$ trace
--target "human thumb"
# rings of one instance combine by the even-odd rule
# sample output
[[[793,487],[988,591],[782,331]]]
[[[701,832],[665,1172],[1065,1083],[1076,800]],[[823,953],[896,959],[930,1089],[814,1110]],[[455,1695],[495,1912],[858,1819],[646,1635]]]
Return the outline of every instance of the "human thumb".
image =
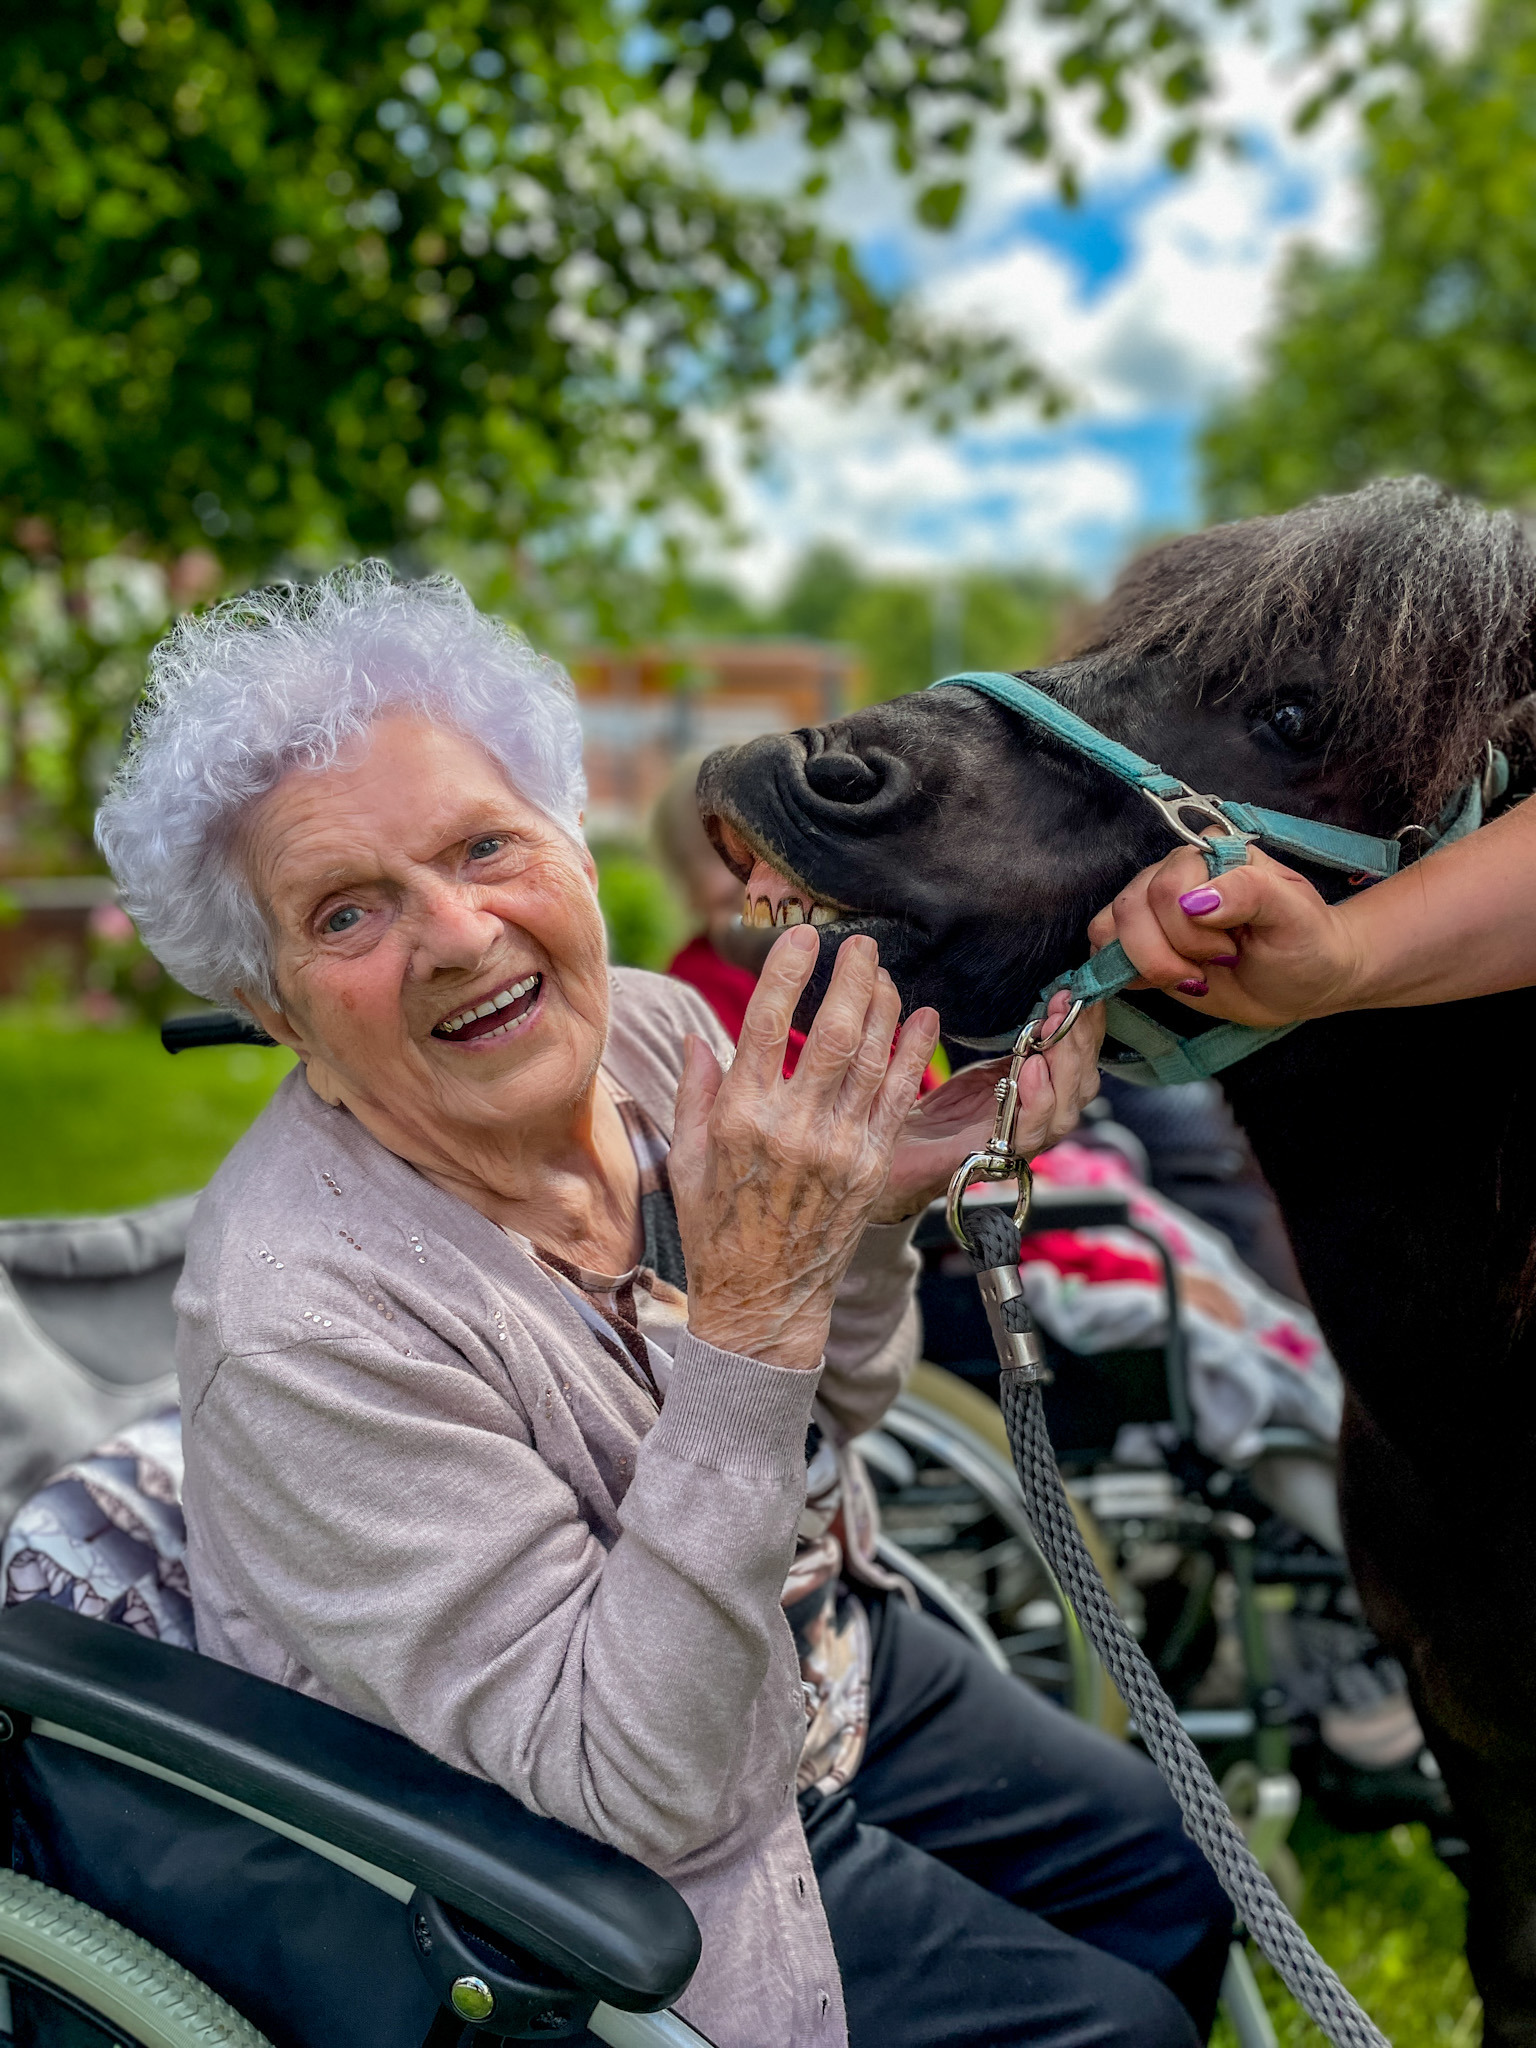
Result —
[[[1259,848],[1251,848],[1249,862],[1184,891],[1177,898],[1178,909],[1199,928],[1230,930],[1244,925],[1260,929],[1287,925],[1308,907],[1305,898],[1315,898],[1319,907],[1322,901],[1305,877],[1272,859]]]

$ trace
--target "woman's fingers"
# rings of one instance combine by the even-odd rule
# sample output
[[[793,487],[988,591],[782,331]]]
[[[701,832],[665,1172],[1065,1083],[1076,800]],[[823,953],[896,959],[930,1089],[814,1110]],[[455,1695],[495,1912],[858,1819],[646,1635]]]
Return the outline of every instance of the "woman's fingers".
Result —
[[[1349,935],[1335,911],[1303,876],[1254,847],[1246,864],[1215,877],[1205,874],[1196,851],[1185,848],[1137,876],[1089,928],[1096,946],[1118,938],[1146,985],[1161,987],[1205,1013],[1261,1025],[1289,1022],[1302,1015],[1323,1012],[1349,973]]]
[[[816,965],[820,944],[811,926],[790,928],[771,948],[748,1006],[738,1041],[737,1054],[732,1070],[741,1085],[769,1089],[781,1078],[795,1009]]]
[[[1262,928],[1276,920],[1276,887],[1284,881],[1308,886],[1303,878],[1256,847],[1251,849],[1249,863],[1213,879],[1202,873],[1187,879],[1166,861],[1145,874],[1147,903],[1173,946],[1193,960],[1204,961],[1233,952],[1226,933],[1249,924]]]
[[[864,1043],[868,1014],[880,983],[878,947],[868,936],[857,935],[844,941],[839,949],[828,988],[808,1034],[789,1088],[796,1097],[830,1103],[838,1096],[851,1065]],[[810,932],[806,926],[795,930]]]
[[[1027,1061],[1020,1076],[1018,1113],[1015,1120],[1014,1147],[1027,1157],[1057,1141],[1076,1126],[1083,1106],[1099,1092],[1098,1055],[1104,1032],[1104,1008],[1098,1003],[1084,1010],[1067,1036],[1046,1055]]]
[[[1072,1031],[1045,1059],[1051,1073],[1054,1096],[1053,1112],[1044,1143],[1053,1143],[1077,1125],[1083,1107],[1097,1096],[1100,1086],[1099,1058],[1105,1031],[1105,1012],[1102,1004],[1095,1004],[1083,1011]]]
[[[928,1007],[915,1011],[902,1027],[893,1053],[889,1056],[869,1119],[872,1139],[880,1146],[893,1146],[917,1100],[922,1079],[939,1039],[940,1019],[938,1012]]]
[[[900,1020],[901,1001],[892,978],[880,968],[865,1017],[860,1045],[848,1065],[837,1099],[838,1113],[867,1118],[869,1109],[887,1076],[892,1055],[892,1047]]]
[[[1172,934],[1160,913],[1163,897],[1155,905],[1150,894],[1154,880],[1162,880],[1163,866],[1174,870],[1165,883],[1175,907],[1179,891],[1196,892],[1206,873],[1203,860],[1191,848],[1181,850],[1195,866],[1186,874],[1180,854],[1136,876],[1090,925],[1090,937],[1097,947],[1117,939],[1145,983],[1169,989],[1186,980],[1201,980],[1201,934],[1184,913],[1175,908]],[[1183,944],[1193,940],[1194,951],[1184,952]]]
[[[684,1042],[684,1063],[676,1100],[673,1143],[674,1150],[685,1152],[705,1141],[709,1116],[724,1077],[720,1063],[706,1043],[694,1033],[687,1033]]]

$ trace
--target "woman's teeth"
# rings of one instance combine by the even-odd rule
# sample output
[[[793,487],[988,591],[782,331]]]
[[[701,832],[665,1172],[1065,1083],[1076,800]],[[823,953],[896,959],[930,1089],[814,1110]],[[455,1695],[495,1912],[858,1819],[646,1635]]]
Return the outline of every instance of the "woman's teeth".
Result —
[[[435,1029],[436,1034],[451,1035],[459,1033],[468,1025],[509,1007],[532,993],[538,986],[540,975],[534,973],[480,1003],[442,1021]]]
[[[828,905],[816,903],[808,904],[790,895],[775,903],[764,897],[747,898],[742,916],[743,924],[763,928],[795,926],[804,923],[820,927],[836,922],[839,914]]]

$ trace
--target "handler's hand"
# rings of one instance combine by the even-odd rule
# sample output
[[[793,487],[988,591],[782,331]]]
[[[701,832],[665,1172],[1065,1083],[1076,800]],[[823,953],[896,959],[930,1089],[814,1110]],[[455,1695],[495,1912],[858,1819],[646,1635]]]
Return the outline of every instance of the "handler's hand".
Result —
[[[956,1168],[991,1137],[997,1106],[994,1086],[1010,1065],[1007,1056],[968,1067],[917,1103],[909,1113],[898,1139],[886,1191],[874,1213],[873,1221],[894,1221],[913,1214],[946,1189]],[[1098,1093],[1098,1052],[1104,1033],[1104,1010],[1098,1003],[1085,1010],[1067,1036],[1047,1054],[1028,1060],[1021,1071],[1015,1143],[1020,1152],[1029,1157],[1074,1129],[1083,1106]],[[1046,1014],[1049,1027],[1058,1026],[1071,1004],[1064,990],[1053,998]]]
[[[689,1277],[690,1329],[706,1342],[783,1367],[815,1368],[825,1348],[834,1294],[888,1180],[894,1149],[938,1036],[939,1018],[931,1008],[913,1013],[892,1050],[901,1001],[869,937],[846,939],[792,1079],[784,1080],[782,1069],[793,1012],[817,959],[818,943],[810,927],[797,927],[775,943],[749,1005],[734,1062],[726,1074],[701,1040],[689,1038],[669,1167]]]
[[[1185,846],[1140,873],[1088,927],[1095,950],[1118,938],[1142,978],[1135,986],[1162,988],[1201,1013],[1259,1026],[1283,1025],[1342,1006],[1359,966],[1349,926],[1305,878],[1253,847],[1249,864],[1211,879],[1197,850]]]

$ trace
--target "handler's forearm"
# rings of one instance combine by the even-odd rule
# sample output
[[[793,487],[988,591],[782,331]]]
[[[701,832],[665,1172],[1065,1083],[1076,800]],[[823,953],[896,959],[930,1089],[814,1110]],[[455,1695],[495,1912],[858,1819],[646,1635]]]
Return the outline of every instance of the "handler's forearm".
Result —
[[[1353,964],[1340,999],[1321,1004],[1313,1014],[1448,1002],[1536,984],[1536,801],[1528,801],[1498,820],[1343,904],[1337,913]]]

